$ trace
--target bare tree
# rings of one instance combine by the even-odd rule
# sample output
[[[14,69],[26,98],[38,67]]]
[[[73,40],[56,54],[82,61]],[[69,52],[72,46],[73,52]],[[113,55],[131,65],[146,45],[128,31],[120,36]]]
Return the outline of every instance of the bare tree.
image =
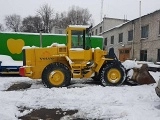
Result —
[[[5,17],[5,21],[7,28],[13,30],[15,32],[21,31],[20,30],[21,23],[21,19],[20,15],[12,14],[14,15],[10,15]]]
[[[0,24],[0,31],[4,31],[4,28],[2,24]]]
[[[68,12],[68,18],[70,22],[70,24],[79,25],[84,25],[91,24],[89,23],[91,19],[91,17],[93,15],[90,14],[88,9],[84,9],[77,6],[78,7],[72,6],[70,10]]]
[[[60,14],[58,13],[57,12],[53,21],[53,25],[58,27],[61,28],[66,28],[67,27],[69,22],[66,12],[61,13]]]
[[[31,16],[27,16],[29,17],[24,18],[22,22],[22,31],[25,32],[30,32],[37,33],[41,30],[39,29],[43,29],[41,27],[42,23],[42,19],[41,18],[37,16],[32,16],[34,17]]]
[[[93,16],[89,13],[88,9],[84,9],[79,7],[72,6],[67,13],[65,12],[63,12],[60,14],[57,13],[55,16],[54,21],[53,19],[54,26],[58,26],[60,28],[65,28],[69,25],[71,24],[74,25],[87,25],[91,23],[92,22],[91,19],[92,21],[91,16]]]
[[[43,22],[44,30],[45,33],[47,33],[51,32],[52,26],[53,28],[53,23],[51,22],[53,22],[52,18],[53,14],[53,9],[47,4],[43,4],[45,5],[41,6],[39,10],[37,11],[39,16],[40,16]]]

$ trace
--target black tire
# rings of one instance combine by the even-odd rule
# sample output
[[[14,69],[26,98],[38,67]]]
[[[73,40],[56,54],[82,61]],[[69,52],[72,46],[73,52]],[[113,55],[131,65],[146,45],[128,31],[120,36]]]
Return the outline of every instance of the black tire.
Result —
[[[100,81],[100,74],[96,72],[94,76],[92,77],[93,81],[98,82]]]
[[[71,73],[68,67],[65,65],[61,63],[55,62],[57,63],[52,63],[45,67],[42,73],[42,82],[45,86],[49,88],[54,87],[61,87],[68,86],[70,84],[71,78]]]
[[[121,64],[116,64],[110,63],[112,64],[106,64],[103,68],[101,73],[101,77],[100,79],[103,86],[116,86],[120,85],[124,82],[126,78],[126,74],[125,69]]]
[[[96,72],[95,71],[95,75],[92,77],[93,81],[98,82],[100,82],[101,75],[104,65],[100,68],[100,69],[98,73]]]

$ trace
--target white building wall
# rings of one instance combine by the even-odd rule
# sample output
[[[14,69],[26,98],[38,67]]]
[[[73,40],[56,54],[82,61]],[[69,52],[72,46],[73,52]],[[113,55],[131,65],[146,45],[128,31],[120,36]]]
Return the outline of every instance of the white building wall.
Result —
[[[100,35],[101,33],[115,27],[116,26],[125,22],[127,20],[120,19],[110,18],[104,17],[102,22],[92,28],[92,32],[93,34],[91,35]],[[100,31],[100,27],[102,27],[102,32]],[[96,30],[97,30],[97,34],[96,34]]]
[[[104,38],[104,39],[107,38],[108,42],[107,41],[107,46],[105,46],[105,47],[107,51],[110,47],[114,47],[116,55],[119,56],[119,49],[126,48],[131,48],[130,59],[135,59],[140,60],[140,50],[147,50],[147,61],[153,61],[153,62],[157,61],[157,52],[159,48],[160,50],[160,37],[159,33],[160,25],[160,10],[157,11],[141,17],[141,19],[139,18],[126,23],[118,26],[101,34]],[[144,39],[141,39],[141,27],[139,26],[146,26],[144,25],[149,25],[149,34],[148,38]],[[133,41],[128,42],[128,31],[133,30],[134,35],[133,36]],[[123,33],[123,42],[121,43],[118,42],[119,38],[119,33]],[[111,45],[110,43],[112,34],[113,36],[114,34],[114,45]]]

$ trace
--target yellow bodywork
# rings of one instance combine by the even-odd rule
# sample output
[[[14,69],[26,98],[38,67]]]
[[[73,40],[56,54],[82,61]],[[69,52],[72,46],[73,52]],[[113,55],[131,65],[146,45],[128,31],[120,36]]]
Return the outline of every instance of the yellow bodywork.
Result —
[[[72,72],[73,76],[73,78],[89,78],[94,72],[98,72],[105,60],[104,56],[105,52],[99,49],[95,49],[93,53],[93,51],[92,49],[86,50],[80,50],[72,49],[68,51],[67,50],[67,46],[63,47],[57,47],[43,48],[39,48],[25,49],[25,54],[26,58],[25,60],[26,64],[25,69],[25,76],[29,77],[33,79],[40,79],[44,68],[50,63],[59,62],[64,64],[67,65]],[[88,71],[86,74],[82,74],[82,69],[86,68],[88,62],[93,62],[92,66]]]
[[[45,48],[30,48],[24,49],[24,57],[25,55],[24,62],[25,76],[29,77],[33,79],[41,79],[44,68],[51,63],[58,62],[65,64],[69,68],[70,72],[71,70],[72,78],[87,78],[91,77],[93,73],[98,72],[106,60],[107,59],[103,56],[107,54],[106,51],[104,51],[100,49],[91,49],[93,48],[88,49],[72,48],[72,40],[71,33],[73,30],[78,31],[82,31],[86,29],[87,28],[81,27],[73,27],[71,26],[66,29],[67,38],[67,45],[61,46],[53,46],[55,45]],[[61,72],[57,70],[53,75],[49,75],[51,82],[50,80],[51,84],[53,82],[55,85],[60,83],[64,81],[62,81],[57,80],[64,77],[61,73]],[[62,77],[61,78],[57,78],[56,75],[60,77]]]

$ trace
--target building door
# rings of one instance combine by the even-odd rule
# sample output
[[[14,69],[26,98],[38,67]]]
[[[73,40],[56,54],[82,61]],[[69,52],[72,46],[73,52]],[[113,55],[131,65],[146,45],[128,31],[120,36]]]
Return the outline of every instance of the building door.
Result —
[[[140,50],[140,61],[147,61],[147,50]]]
[[[123,49],[119,49],[119,59],[120,61],[124,61],[130,58],[130,48],[125,48]]]

